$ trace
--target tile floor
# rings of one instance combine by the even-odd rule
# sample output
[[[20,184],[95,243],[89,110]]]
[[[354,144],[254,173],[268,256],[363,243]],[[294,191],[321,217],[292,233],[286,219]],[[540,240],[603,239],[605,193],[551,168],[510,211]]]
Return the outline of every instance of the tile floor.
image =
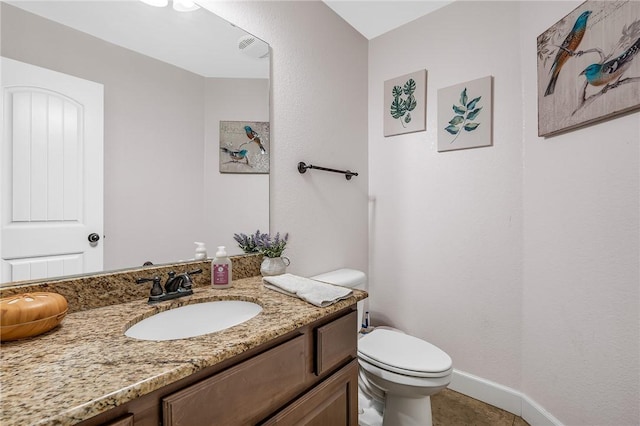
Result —
[[[433,426],[529,426],[522,418],[513,414],[454,391],[446,389],[431,397],[432,408]]]

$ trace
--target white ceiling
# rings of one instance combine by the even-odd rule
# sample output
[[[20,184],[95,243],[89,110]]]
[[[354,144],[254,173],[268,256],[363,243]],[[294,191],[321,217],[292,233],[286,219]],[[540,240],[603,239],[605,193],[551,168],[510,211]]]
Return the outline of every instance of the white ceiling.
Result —
[[[323,0],[327,5],[369,40],[405,24],[449,4],[453,1],[420,0],[402,1],[367,0]]]
[[[136,0],[112,1],[58,1],[48,0],[44,1],[19,0],[6,2],[12,5],[59,23],[115,44],[177,66],[206,77],[261,78],[269,78],[269,60],[249,57],[237,48],[239,39],[248,33],[204,9],[188,12],[176,12],[170,7],[153,7]],[[253,45],[269,50],[267,44],[256,38]]]
[[[238,49],[238,40],[247,33],[202,8],[192,12],[176,12],[171,7],[155,8],[136,0],[110,1],[81,0],[71,1],[57,1],[9,0],[10,4],[120,46],[136,51],[207,77],[269,78],[269,61],[250,58]],[[429,13],[452,2],[448,1],[422,0],[399,1],[379,0],[323,0],[327,5],[365,37],[371,39]],[[268,46],[257,38],[254,46]]]

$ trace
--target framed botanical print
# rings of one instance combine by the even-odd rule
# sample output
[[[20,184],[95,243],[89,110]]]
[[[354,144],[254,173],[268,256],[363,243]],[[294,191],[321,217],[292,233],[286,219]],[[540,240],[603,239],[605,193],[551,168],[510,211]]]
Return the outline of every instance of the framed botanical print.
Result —
[[[398,77],[384,82],[384,114],[383,118],[384,136],[390,136],[426,130],[426,70],[421,70],[416,72]]]

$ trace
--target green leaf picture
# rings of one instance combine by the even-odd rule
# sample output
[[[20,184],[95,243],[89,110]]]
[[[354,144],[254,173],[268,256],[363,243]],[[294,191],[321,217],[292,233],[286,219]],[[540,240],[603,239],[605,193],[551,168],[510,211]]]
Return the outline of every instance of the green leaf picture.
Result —
[[[392,88],[392,93],[393,99],[391,103],[389,113],[395,119],[401,119],[401,123],[403,127],[407,127],[404,125],[410,123],[412,118],[410,112],[416,108],[417,102],[413,94],[415,91],[417,86],[415,80],[411,78],[402,85],[402,87],[397,85]],[[406,98],[403,97],[404,94]]]
[[[455,137],[450,142],[451,145],[463,132],[471,132],[477,129],[481,123],[472,121],[476,119],[481,114],[482,107],[475,108],[481,100],[481,96],[474,98],[468,102],[468,97],[467,88],[465,87],[460,94],[460,105],[456,105],[454,104],[452,108],[455,114],[455,116],[447,123],[450,124],[443,129]]]
[[[383,128],[383,133],[385,137],[398,135],[426,130],[426,85],[427,70],[419,70],[414,72],[398,76],[384,81],[383,90],[383,104],[381,113]]]
[[[473,80],[465,81],[438,89],[437,110],[437,144],[438,152],[453,151],[488,146],[492,145],[493,129],[493,76],[487,76]],[[387,103],[392,102],[389,93],[393,84],[400,84],[397,81],[387,87]]]

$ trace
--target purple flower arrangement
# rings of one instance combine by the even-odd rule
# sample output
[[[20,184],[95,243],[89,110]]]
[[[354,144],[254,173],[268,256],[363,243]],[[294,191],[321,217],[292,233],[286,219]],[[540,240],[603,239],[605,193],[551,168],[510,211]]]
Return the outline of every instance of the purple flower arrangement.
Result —
[[[273,237],[266,233],[262,234],[258,229],[256,233],[248,235],[240,233],[241,234],[234,234],[234,239],[245,253],[260,253],[269,258],[281,257],[288,241],[288,233],[281,237],[279,232]]]

